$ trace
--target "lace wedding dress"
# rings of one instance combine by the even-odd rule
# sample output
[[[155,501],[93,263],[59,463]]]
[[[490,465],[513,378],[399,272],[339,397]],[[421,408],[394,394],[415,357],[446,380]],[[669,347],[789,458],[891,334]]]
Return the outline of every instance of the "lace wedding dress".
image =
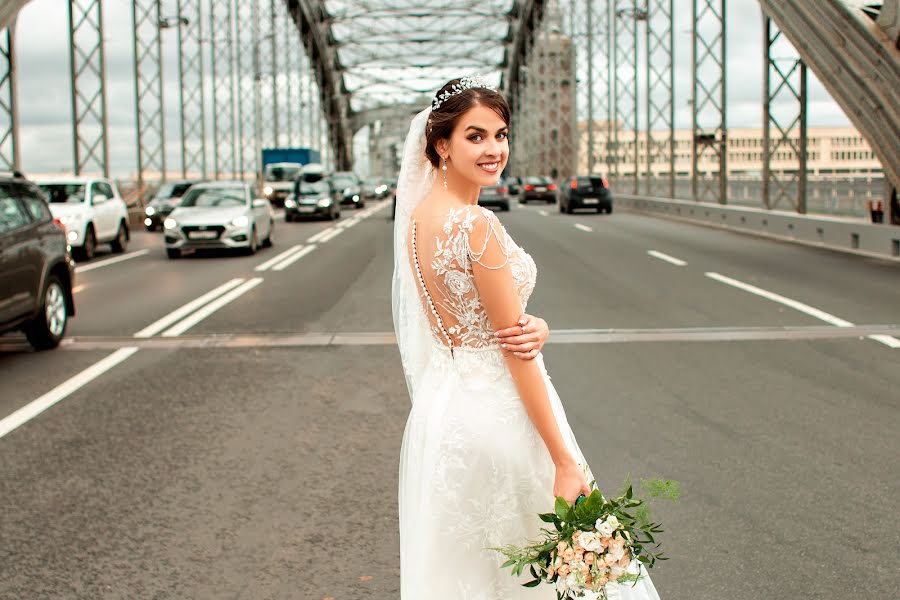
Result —
[[[401,600],[556,600],[553,586],[521,587],[530,577],[513,578],[508,569],[500,570],[505,557],[489,548],[537,540],[542,526],[537,513],[553,511],[555,468],[520,399],[479,296],[472,267],[476,263],[488,269],[509,269],[524,310],[536,283],[536,267],[531,257],[514,242],[492,212],[474,205],[451,210],[442,215],[413,219],[412,210],[424,194],[404,186],[429,184],[434,174],[422,175],[415,119],[404,152],[395,228],[394,319],[412,403],[402,442],[399,489]],[[540,355],[535,359],[543,374],[550,401],[566,445],[577,462],[586,465]],[[649,576],[634,585],[609,586],[610,597],[626,600],[659,600]]]

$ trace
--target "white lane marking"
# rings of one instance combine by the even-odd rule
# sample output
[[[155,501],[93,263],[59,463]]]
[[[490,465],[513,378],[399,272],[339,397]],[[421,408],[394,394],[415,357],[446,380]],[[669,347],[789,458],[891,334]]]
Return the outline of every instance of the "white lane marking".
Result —
[[[230,302],[234,300],[263,282],[263,278],[253,278],[245,282],[241,285],[215,300],[204,306],[188,317],[171,328],[162,333],[162,337],[176,337],[188,329],[209,316]]]
[[[303,244],[297,244],[285,251],[266,261],[255,267],[254,271],[260,272],[268,269],[293,253],[297,252],[303,248]]]
[[[706,276],[721,282],[784,305],[837,327],[854,327],[852,323],[806,304],[740,281],[712,272],[707,272]],[[900,341],[891,336],[881,335],[871,335],[867,337],[893,348],[900,348]]]
[[[308,254],[315,250],[316,246],[315,244],[306,247],[272,268],[273,271],[281,271]]]
[[[75,267],[76,274],[89,271],[106,266],[148,254],[150,249],[143,249],[134,252],[88,264]]]
[[[580,223],[576,223],[574,224],[575,228],[582,230],[582,231],[591,232],[593,231],[593,229]]]
[[[678,266],[684,266],[688,263],[682,260],[660,252],[653,250],[648,250],[647,253],[651,256]]]
[[[87,286],[85,284],[81,284],[76,286],[72,289],[72,293],[75,294],[79,293],[79,292],[84,290]]]
[[[341,229],[333,229],[326,235],[322,237],[317,241],[320,243],[324,243],[336,237],[341,234],[345,230]]]
[[[205,304],[218,297],[241,284],[245,280],[242,278],[235,278],[188,303],[156,321],[145,328],[135,333],[133,337],[138,338],[149,338],[166,328]]]
[[[540,209],[539,211],[538,209],[538,214],[542,216],[548,216],[548,212],[542,209]]]
[[[0,421],[0,438],[43,412],[96,378],[125,360],[138,351],[138,347],[124,347],[114,352],[110,355],[72,377],[56,387]]]
[[[354,226],[362,220],[358,218],[351,218],[343,223],[343,227],[344,229],[348,229]]]
[[[319,240],[330,232],[334,230],[333,226],[328,228],[317,233],[305,240],[309,243],[317,243]]]

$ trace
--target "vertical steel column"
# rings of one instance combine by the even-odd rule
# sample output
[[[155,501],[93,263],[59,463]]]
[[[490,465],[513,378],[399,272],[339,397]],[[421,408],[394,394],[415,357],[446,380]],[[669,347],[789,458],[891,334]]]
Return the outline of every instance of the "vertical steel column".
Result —
[[[694,199],[698,201],[712,201],[727,205],[727,155],[726,84],[726,23],[725,0],[693,0],[693,20],[692,52],[693,64],[692,128],[693,132],[692,160],[692,188]],[[710,165],[717,165],[717,179],[708,178],[700,179],[699,172],[704,161]]]
[[[806,121],[807,103],[806,89],[807,79],[806,65],[770,18],[763,13],[764,57],[764,74],[763,105],[764,111],[763,172],[762,193],[764,206],[768,209],[777,208],[782,199],[791,204],[798,213],[806,213],[807,155],[807,125]],[[772,162],[781,162],[781,169],[772,169]],[[787,163],[796,168],[796,172],[786,169]],[[772,124],[776,130],[776,138],[772,140]]]
[[[78,176],[91,167],[97,168],[105,177],[109,177],[108,116],[106,96],[106,77],[103,35],[103,19],[102,0],[69,0],[68,7],[70,74],[73,127],[74,172]]]
[[[578,172],[596,173],[601,166],[605,176],[614,162],[611,154],[612,130],[613,125],[611,96],[612,88],[610,75],[612,66],[611,53],[612,42],[611,35],[610,0],[572,0],[571,36],[575,46],[577,87],[576,93],[578,105],[577,113],[579,121],[584,120],[583,130],[579,125],[578,141],[579,155],[584,152],[584,159],[578,158]]]
[[[613,130],[616,158],[615,175],[620,176],[619,161],[623,163],[632,162],[633,176],[632,192],[638,194],[639,170],[639,147],[638,116],[639,104],[637,66],[637,53],[638,49],[636,12],[633,6],[626,8],[615,8],[613,30],[614,60],[613,70],[615,74],[614,83],[615,124]],[[624,139],[627,130],[633,146],[630,150],[620,138]]]
[[[258,71],[259,83],[259,113],[261,121],[260,143],[264,145],[276,147],[279,128],[277,105],[277,58],[275,34],[275,0],[256,0],[258,4],[257,56],[269,58],[267,62],[259,61]],[[271,126],[262,127],[263,120]]]
[[[232,0],[211,0],[210,9],[210,20],[213,116],[214,171],[216,178],[236,178],[238,170],[236,145],[235,110],[235,70],[233,44],[233,32],[234,24]]]
[[[182,20],[178,30],[181,131],[181,148],[182,176],[186,178],[189,176],[207,178],[205,100],[204,87],[204,65],[202,47],[202,15],[201,0],[177,0],[178,19]]]
[[[17,103],[15,41],[15,35],[16,19],[12,18],[5,32],[0,32],[0,169],[13,171],[20,170],[20,155],[18,142],[19,138],[18,129],[19,125]]]
[[[646,110],[646,192],[651,195],[664,195],[674,199],[674,29],[673,25],[674,11],[674,0],[648,0],[646,36],[646,69],[647,87]],[[653,173],[653,166],[667,161],[667,184],[660,185],[662,180]]]
[[[296,40],[299,34],[293,26],[293,20],[285,8],[280,19],[281,29],[281,39],[283,54],[282,59],[284,90],[278,99],[283,107],[285,124],[284,129],[285,146],[296,146],[294,134],[296,123],[295,111],[296,107],[294,95],[296,89],[295,78],[296,65],[294,64]]]
[[[254,181],[257,165],[255,150],[257,143],[257,132],[255,127],[257,107],[256,80],[256,55],[258,35],[257,5],[259,0],[235,0],[235,13],[237,84],[236,88],[237,104],[238,139],[237,146],[239,171],[241,178],[246,180],[249,174]]]
[[[161,34],[161,13],[160,0],[132,0],[132,10],[136,113],[137,139],[137,180],[139,189],[145,182],[147,173],[151,172],[154,179],[166,181],[166,156]]]

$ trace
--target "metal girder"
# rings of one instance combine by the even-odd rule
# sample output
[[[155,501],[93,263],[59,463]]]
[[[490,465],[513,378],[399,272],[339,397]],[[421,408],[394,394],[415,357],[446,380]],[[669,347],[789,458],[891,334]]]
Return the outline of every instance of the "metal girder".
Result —
[[[104,177],[109,177],[108,122],[102,0],[69,0],[68,8],[71,99],[73,122],[74,172],[77,176],[94,166]]]
[[[322,3],[316,3],[309,0],[284,0],[288,10],[294,21],[302,39],[307,40],[307,54],[318,85],[319,98],[326,122],[329,141],[334,153],[334,160],[338,169],[350,169],[352,162],[352,138],[349,126],[349,100],[348,95],[340,79],[340,67],[328,29],[329,17]]]
[[[807,153],[807,77],[806,66],[800,58],[793,58],[796,52],[769,17],[763,14],[764,90],[763,106],[764,114],[762,199],[766,209],[778,208],[782,200],[791,204],[798,213],[806,213]],[[796,168],[790,171],[775,171],[770,167],[774,159],[780,159],[779,163],[794,162]],[[774,104],[782,104],[780,109]]]
[[[613,18],[613,90],[615,122],[613,128],[613,144],[615,160],[612,174],[616,177],[622,176],[622,165],[630,164],[633,193],[638,193],[638,182],[640,174],[638,116],[639,106],[638,75],[638,38],[637,25],[640,15],[637,8],[633,6],[626,8],[614,7]]]
[[[206,126],[204,83],[205,79],[203,55],[201,41],[203,37],[201,0],[177,0],[177,10],[180,23],[178,30],[181,132],[182,177],[197,176],[207,177]]]
[[[10,24],[19,12],[30,0],[3,0],[0,4],[0,30],[6,29]]]
[[[545,0],[522,0],[515,3],[512,18],[510,35],[511,39],[507,47],[503,63],[506,67],[506,72],[502,75],[501,86],[508,94],[510,90],[515,90],[520,83],[521,67],[525,66],[525,56],[526,50],[533,42],[535,34],[539,28],[543,17]]]
[[[214,147],[213,168],[216,178],[236,178],[238,170],[236,144],[236,122],[235,89],[236,81],[233,40],[234,17],[232,0],[210,0],[210,15],[212,87],[212,109],[213,143]]]
[[[895,189],[900,189],[900,103],[896,100],[900,82],[900,51],[880,39],[851,13],[851,9],[839,0],[795,0],[791,2],[760,0],[763,11],[775,22],[797,51],[805,63],[844,111],[852,123],[866,139],[881,162],[886,176]]]
[[[646,154],[646,167],[645,190],[648,195],[664,195],[674,198],[675,189],[674,90],[674,0],[647,0],[646,43],[646,79],[647,83],[645,148]],[[655,176],[653,166],[667,162],[667,176],[663,178]]]
[[[259,141],[262,146],[277,146],[277,139],[280,126],[280,116],[277,109],[277,45],[275,24],[276,18],[276,11],[275,0],[254,0],[257,5],[257,24],[255,50],[255,68],[256,90],[260,120],[260,136]]]
[[[15,19],[7,21],[7,29],[0,31],[0,170],[18,171],[21,165],[20,160],[18,127],[19,123],[17,105],[16,72],[15,41]]]
[[[166,180],[165,122],[164,109],[161,33],[162,14],[159,0],[132,0],[132,11],[136,113],[137,157],[137,179],[139,188],[144,184],[146,171],[151,171],[156,179]]]
[[[727,143],[726,98],[726,19],[725,0],[693,0],[693,10],[692,61],[693,65],[692,124],[693,137],[692,152],[692,188],[694,200],[709,201],[727,204]],[[705,169],[705,174],[701,179],[700,172],[701,168]]]
[[[238,168],[241,178],[245,178],[256,173],[260,160],[256,152],[259,129],[258,100],[256,92],[256,78],[258,71],[258,52],[257,41],[259,37],[258,0],[247,1],[235,0],[235,14],[237,81],[236,87],[237,101],[237,121],[238,141],[237,146]]]

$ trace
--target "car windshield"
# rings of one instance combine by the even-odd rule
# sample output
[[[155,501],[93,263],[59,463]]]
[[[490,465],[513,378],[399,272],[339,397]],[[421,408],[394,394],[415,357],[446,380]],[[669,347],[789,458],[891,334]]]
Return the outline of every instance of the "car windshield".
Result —
[[[321,194],[330,192],[328,183],[324,180],[312,181],[301,181],[299,183],[299,194],[303,195],[306,194]]]
[[[582,176],[577,178],[577,185],[580,186],[597,188],[602,187],[602,179],[600,176],[596,176],[586,177]]]
[[[550,181],[548,177],[541,177],[533,176],[525,178],[525,183],[533,185],[547,185]]]
[[[242,206],[246,205],[245,193],[242,188],[201,188],[194,187],[183,196],[180,206],[185,207],[210,207],[208,208]]]
[[[349,175],[335,175],[331,178],[335,186],[335,187],[343,189],[344,188],[353,186],[357,184],[356,179]]]
[[[193,183],[187,182],[182,183],[166,183],[161,185],[155,196],[158,199],[181,198]]]
[[[265,172],[265,180],[268,181],[279,182],[292,181],[301,171],[302,167],[298,166],[282,165],[267,165]]]
[[[40,187],[45,193],[50,203],[82,203],[85,199],[85,184],[41,184]]]

